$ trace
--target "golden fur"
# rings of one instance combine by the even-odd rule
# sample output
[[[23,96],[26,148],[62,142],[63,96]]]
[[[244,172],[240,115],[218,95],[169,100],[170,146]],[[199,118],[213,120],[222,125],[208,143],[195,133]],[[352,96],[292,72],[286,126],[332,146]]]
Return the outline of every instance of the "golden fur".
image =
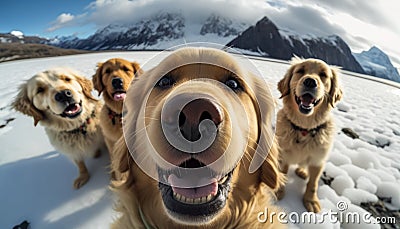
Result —
[[[49,139],[51,143],[59,152],[63,153],[71,159],[77,166],[79,170],[79,176],[74,182],[74,188],[79,188],[87,182],[90,177],[84,162],[84,157],[99,156],[100,150],[104,145],[103,139],[99,125],[99,114],[102,104],[91,96],[91,92],[93,88],[90,80],[80,76],[71,70],[62,68],[58,68],[45,71],[37,74],[20,86],[20,90],[15,100],[12,105],[16,110],[26,115],[33,117],[35,126],[39,123],[44,127]],[[71,93],[71,98],[77,102],[81,101],[81,113],[74,118],[62,117],[68,105],[63,102],[56,101],[56,94],[64,90],[69,90]],[[82,134],[82,131],[76,130],[86,122],[86,134]]]
[[[126,175],[123,179],[112,181],[112,188],[118,197],[117,208],[123,215],[113,224],[113,228],[147,228],[145,224],[153,228],[266,228],[279,225],[264,224],[257,221],[257,214],[267,208],[271,211],[279,211],[276,207],[271,204],[271,191],[279,188],[284,179],[277,166],[277,147],[273,143],[271,119],[273,112],[273,99],[260,78],[255,76],[241,68],[232,56],[226,53],[218,50],[203,48],[185,48],[172,53],[158,65],[145,73],[135,81],[129,89],[125,104],[128,113],[124,116],[125,126],[125,138],[120,138],[116,144],[113,153],[116,159],[112,163],[115,170]],[[225,207],[210,219],[197,219],[196,223],[189,223],[177,219],[167,211],[158,187],[158,182],[143,172],[131,155],[135,155],[144,161],[153,161],[158,167],[167,167],[153,153],[157,153],[165,160],[175,165],[190,157],[184,153],[178,153],[176,149],[169,144],[163,135],[159,120],[161,109],[170,93],[181,94],[186,94],[202,93],[213,96],[223,108],[225,119],[213,144],[205,151],[193,156],[200,161],[207,165],[223,154],[223,149],[231,140],[236,149],[240,149],[242,141],[245,152],[229,149],[225,153],[229,155],[219,168],[226,172],[234,167],[231,183],[231,190],[228,195]],[[206,79],[223,83],[231,76],[233,71],[238,78],[238,82],[243,83],[243,91],[236,93],[238,100],[228,93]],[[269,152],[268,157],[254,173],[248,173],[251,160],[254,156],[262,151]],[[176,79],[176,83],[168,89],[161,90],[156,87],[158,80],[166,74]],[[248,117],[236,117],[237,106],[243,106]],[[241,127],[247,118],[249,127],[248,133]],[[239,131],[231,132],[231,125],[239,126]],[[187,84],[183,84],[189,80],[194,80]],[[150,93],[147,101],[146,93]],[[261,111],[265,112],[262,119]],[[129,144],[130,154],[126,144]],[[141,113],[146,112],[145,118]],[[247,135],[250,139],[242,138]],[[147,166],[156,166],[150,163]],[[243,152],[244,156],[240,159]],[[155,151],[151,150],[153,146]]]
[[[99,95],[103,93],[104,105],[100,113],[100,123],[106,144],[110,154],[115,143],[122,135],[122,129],[121,116],[124,100],[114,101],[113,95],[116,91],[112,84],[112,80],[117,77],[121,78],[123,81],[123,91],[126,92],[132,80],[140,74],[142,73],[139,63],[134,62],[130,62],[124,59],[118,58],[112,58],[103,63],[98,63],[96,72],[93,76],[92,81],[95,89],[98,91]],[[110,110],[114,113],[110,116]]]
[[[293,58],[290,67],[283,78],[278,84],[278,88],[282,95],[283,101],[283,108],[278,112],[277,119],[276,133],[280,148],[281,169],[286,174],[290,164],[297,164],[296,174],[305,179],[309,176],[309,180],[307,186],[303,199],[304,206],[308,211],[315,212],[319,212],[321,208],[317,194],[318,181],[324,165],[327,156],[333,142],[334,130],[334,124],[330,112],[336,102],[340,100],[342,96],[342,92],[338,84],[338,78],[337,69],[328,65],[323,61],[316,59],[307,59]],[[308,115],[300,112],[299,103],[301,99],[295,100],[301,96],[302,91],[306,90],[304,81],[309,78],[316,81],[315,100],[319,101]],[[281,188],[277,194],[278,198],[283,198],[284,194],[284,188]],[[293,127],[292,123],[296,126],[305,130],[300,130]],[[315,129],[313,128],[320,128],[314,132],[310,131],[303,131]]]

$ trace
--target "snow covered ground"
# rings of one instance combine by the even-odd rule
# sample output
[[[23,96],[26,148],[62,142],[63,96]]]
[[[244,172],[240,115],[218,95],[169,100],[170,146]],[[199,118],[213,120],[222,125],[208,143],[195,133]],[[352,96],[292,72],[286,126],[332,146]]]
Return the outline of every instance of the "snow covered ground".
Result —
[[[92,178],[81,190],[73,190],[72,183],[77,173],[75,166],[64,156],[55,151],[48,141],[42,126],[34,127],[32,119],[10,110],[9,104],[17,92],[18,85],[38,72],[55,66],[69,66],[79,71],[87,77],[91,77],[95,71],[96,63],[116,56],[137,61],[143,65],[159,52],[109,52],[71,56],[15,61],[0,64],[0,125],[10,122],[0,129],[0,228],[11,228],[25,220],[31,221],[31,228],[107,228],[117,215],[113,210],[113,197],[108,187],[107,162],[108,158],[105,154],[99,159],[88,159],[87,164]],[[379,224],[346,224],[344,218],[337,220],[334,216],[331,221],[325,216],[329,211],[342,213],[351,212],[362,214],[367,212],[358,206],[363,202],[377,201],[378,197],[391,201],[386,206],[395,210],[400,210],[400,89],[392,86],[348,75],[342,73],[341,78],[345,98],[334,110],[338,129],[333,148],[325,169],[325,178],[332,181],[331,186],[325,185],[321,180],[318,194],[324,210],[317,215],[317,219],[325,218],[324,226],[304,223],[291,224],[290,228],[380,228]],[[290,213],[291,220],[306,210],[302,205],[302,196],[306,182],[295,176],[292,169],[289,174],[287,193],[286,197],[277,203]],[[251,60],[271,85],[275,96],[280,97],[275,85],[289,67],[285,64],[264,61],[259,58]],[[352,139],[341,132],[341,128],[351,128],[359,135],[360,139]],[[145,64],[145,70],[152,66]]]

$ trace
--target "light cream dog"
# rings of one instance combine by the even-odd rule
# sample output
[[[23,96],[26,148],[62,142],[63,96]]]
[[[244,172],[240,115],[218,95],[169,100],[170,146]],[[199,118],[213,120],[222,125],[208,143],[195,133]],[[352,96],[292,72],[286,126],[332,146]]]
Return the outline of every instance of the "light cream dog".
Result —
[[[102,104],[91,96],[91,92],[93,88],[90,80],[80,76],[71,70],[63,68],[58,68],[45,71],[37,74],[20,86],[20,91],[12,105],[18,111],[29,116],[33,117],[35,126],[39,123],[46,128],[45,130],[51,143],[59,152],[63,153],[71,159],[77,166],[79,170],[79,175],[75,180],[73,185],[75,189],[80,188],[89,180],[90,176],[84,161],[84,157],[96,157],[100,156],[100,150],[104,145],[103,137],[99,125],[99,114]]]

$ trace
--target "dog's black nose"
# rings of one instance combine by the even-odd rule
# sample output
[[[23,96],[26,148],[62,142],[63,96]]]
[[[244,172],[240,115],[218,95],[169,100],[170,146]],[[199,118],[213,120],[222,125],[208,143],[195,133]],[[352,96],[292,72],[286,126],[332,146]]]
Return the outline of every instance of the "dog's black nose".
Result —
[[[317,82],[316,80],[311,78],[306,78],[308,79],[304,80],[303,85],[309,88],[316,88],[317,86]]]
[[[113,78],[112,81],[112,85],[114,89],[123,89],[123,79],[119,78]]]
[[[59,102],[68,102],[72,101],[73,97],[73,95],[71,91],[69,90],[64,90],[62,91],[61,91],[55,94],[55,100]]]
[[[217,104],[216,104],[210,100],[206,99],[197,99],[188,103],[182,110],[179,115],[179,124],[180,130],[185,139],[192,142],[199,140],[201,136],[199,130],[199,124],[204,120],[208,119],[212,121],[217,127],[223,120],[223,115]]]

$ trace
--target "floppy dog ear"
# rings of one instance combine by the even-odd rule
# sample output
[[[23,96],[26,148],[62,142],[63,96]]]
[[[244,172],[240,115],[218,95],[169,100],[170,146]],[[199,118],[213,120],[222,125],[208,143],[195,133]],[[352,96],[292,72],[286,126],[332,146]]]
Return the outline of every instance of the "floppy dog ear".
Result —
[[[249,172],[252,173],[259,169],[261,169],[260,177],[262,182],[266,183],[271,189],[276,190],[284,183],[284,175],[280,172],[277,157],[278,159],[278,148],[273,129],[273,117],[275,110],[275,102],[269,89],[267,84],[260,77],[254,76],[254,83],[253,88],[256,100],[254,102],[259,122],[259,134],[258,145],[252,161],[249,168]]]
[[[339,84],[338,79],[338,69],[334,67],[330,67],[331,69],[332,75],[331,82],[331,86],[329,94],[329,99],[328,99],[331,106],[334,107],[337,101],[338,102],[342,97],[342,91]]]
[[[94,90],[95,88],[98,92],[99,97],[104,89],[104,86],[102,82],[102,73],[103,64],[105,63],[98,63],[97,65],[97,69],[95,74],[93,75],[92,80],[94,88]]]
[[[281,93],[280,99],[290,94],[290,83],[293,73],[294,69],[297,65],[303,61],[303,59],[295,55],[291,60],[290,62],[291,66],[287,71],[284,77],[279,81],[278,85],[278,89]]]
[[[20,86],[20,91],[11,105],[14,109],[26,115],[33,117],[34,121],[34,126],[36,126],[37,125],[39,121],[44,119],[44,114],[34,106],[33,102],[28,98],[27,91],[27,84],[25,83]]]
[[[144,73],[147,77],[143,78],[139,77],[135,83],[130,86],[128,90],[123,112],[123,123],[124,135],[114,144],[112,155],[113,155],[112,168],[118,174],[123,174],[123,177],[119,179],[119,182],[114,182],[114,184],[128,188],[134,185],[136,175],[133,171],[135,166],[132,154],[136,154],[139,152],[135,152],[137,146],[136,141],[136,129],[137,123],[141,121],[140,116],[141,109],[146,105],[146,100],[147,94],[154,85],[153,81],[147,79],[152,79],[152,69]],[[127,143],[133,147],[127,147]],[[130,105],[134,104],[134,106]]]
[[[131,62],[132,66],[134,70],[133,70],[136,77],[137,77],[143,74],[143,70],[141,68],[139,63],[135,62]]]
[[[293,64],[287,71],[284,77],[279,81],[278,86],[278,90],[279,90],[281,94],[280,98],[282,98],[290,94],[290,82],[292,77],[293,71],[295,66]]]
[[[129,171],[131,166],[134,164],[133,158],[132,158],[126,145],[124,136],[121,136],[119,140],[114,144],[112,155],[113,155],[111,163],[111,172],[115,172],[116,176],[113,178],[112,183],[113,187],[122,187],[129,188],[133,185],[135,180],[133,173]]]
[[[93,85],[91,81],[90,80],[80,76],[75,75],[77,82],[81,85],[83,93],[87,98],[94,100],[96,100],[91,93],[92,89],[93,89]]]
[[[274,140],[272,147],[270,148],[269,153],[266,160],[263,164],[261,168],[261,180],[268,185],[271,189],[276,190],[277,190],[283,185],[285,181],[285,177],[283,173],[280,172],[278,159],[279,157],[278,145],[277,141]]]

